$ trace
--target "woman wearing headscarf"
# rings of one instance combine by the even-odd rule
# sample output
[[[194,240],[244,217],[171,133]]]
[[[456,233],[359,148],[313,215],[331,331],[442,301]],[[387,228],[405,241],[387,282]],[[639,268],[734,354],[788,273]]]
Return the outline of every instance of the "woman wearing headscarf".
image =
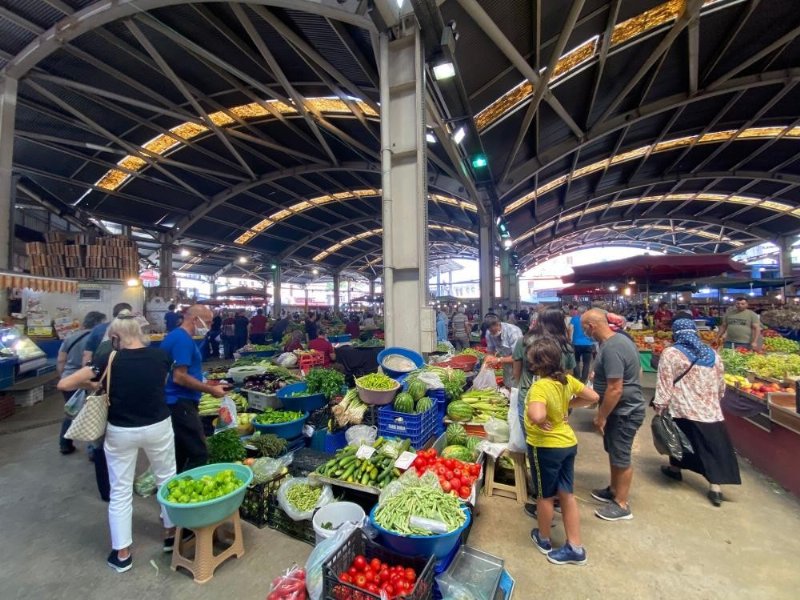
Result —
[[[292,352],[296,350],[303,350],[303,345],[304,335],[302,331],[298,330],[292,331],[290,339],[284,347],[284,352]]]
[[[657,387],[653,404],[659,415],[668,410],[678,427],[685,434],[692,446],[692,452],[685,453],[679,462],[670,457],[670,465],[660,467],[664,475],[678,481],[682,480],[682,469],[687,469],[704,476],[710,485],[707,496],[713,505],[719,507],[723,499],[720,485],[741,483],[738,462],[724,422],[720,401],[725,391],[723,362],[715,351],[701,341],[694,323],[691,319],[676,319],[672,325],[674,344],[663,351],[659,362]]]

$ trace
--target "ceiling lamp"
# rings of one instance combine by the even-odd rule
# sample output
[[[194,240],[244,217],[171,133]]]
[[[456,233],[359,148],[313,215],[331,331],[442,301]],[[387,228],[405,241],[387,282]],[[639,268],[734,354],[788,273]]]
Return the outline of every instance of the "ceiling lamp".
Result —
[[[426,131],[425,138],[427,142],[433,144],[437,142],[435,135],[430,131]]]
[[[240,258],[239,256],[238,262],[243,264],[247,262],[247,258],[245,256],[241,256]]]
[[[455,66],[449,59],[441,59],[438,63],[433,65],[433,73],[436,80],[440,81],[452,78],[455,76]]]
[[[459,144],[463,141],[466,136],[466,129],[462,126],[455,131],[452,137],[453,141],[457,144]]]
[[[184,248],[180,250],[180,256],[184,257],[188,257],[190,255],[190,251],[188,249]]]

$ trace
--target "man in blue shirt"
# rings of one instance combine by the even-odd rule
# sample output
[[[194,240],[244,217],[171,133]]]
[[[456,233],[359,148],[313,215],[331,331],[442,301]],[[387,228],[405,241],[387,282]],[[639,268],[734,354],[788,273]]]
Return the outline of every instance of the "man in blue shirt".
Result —
[[[166,336],[160,347],[171,357],[173,364],[165,388],[166,401],[171,411],[173,429],[175,436],[176,471],[181,472],[207,463],[208,457],[203,427],[198,411],[199,400],[203,393],[208,393],[219,399],[226,394],[220,386],[212,386],[203,382],[202,363],[202,356],[192,336],[205,335],[208,331],[208,324],[214,316],[208,307],[201,305],[194,305],[185,311],[182,324]]]
[[[167,333],[171,332],[177,328],[180,324],[181,320],[181,315],[175,312],[176,308],[174,304],[168,305],[168,312],[166,313],[164,318],[166,331]]]

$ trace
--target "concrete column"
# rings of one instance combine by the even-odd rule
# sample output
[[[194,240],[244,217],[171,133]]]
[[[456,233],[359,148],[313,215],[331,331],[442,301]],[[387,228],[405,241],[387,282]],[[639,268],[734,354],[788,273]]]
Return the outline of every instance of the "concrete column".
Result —
[[[520,300],[518,275],[511,262],[511,252],[505,249],[500,252],[501,286],[501,297],[504,304],[511,308],[518,309]]]
[[[13,229],[13,217],[16,180],[12,172],[16,106],[18,83],[16,79],[5,77],[0,80],[0,270],[9,270],[12,263],[14,234]],[[0,289],[0,316],[7,316],[8,308],[8,298],[6,289]]]
[[[383,203],[383,232],[385,336],[387,346],[402,346],[422,352],[434,351],[436,342],[434,310],[428,305],[428,286],[427,263],[428,255],[427,172],[424,112],[425,87],[424,62],[420,32],[416,23],[406,22],[393,41],[385,31],[380,38],[380,84]]]
[[[333,277],[333,306],[334,314],[337,315],[340,311],[340,273],[334,273],[332,277]]]
[[[273,304],[273,318],[279,319],[282,307],[281,298],[281,265],[277,264],[272,271],[273,275],[273,296],[272,300]]]
[[[161,295],[167,300],[176,298],[177,294],[176,283],[176,279],[174,274],[172,261],[173,257],[173,246],[171,240],[163,240],[159,249],[159,286]]]
[[[489,215],[481,216],[479,227],[479,269],[480,291],[480,303],[481,317],[487,313],[492,307],[494,303],[494,251],[493,218],[490,213]]]

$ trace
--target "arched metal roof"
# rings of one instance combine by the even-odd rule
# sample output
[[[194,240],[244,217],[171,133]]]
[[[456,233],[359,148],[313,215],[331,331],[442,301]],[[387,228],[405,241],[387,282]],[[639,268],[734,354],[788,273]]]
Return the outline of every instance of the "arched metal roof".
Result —
[[[175,268],[211,275],[246,253],[254,266],[278,260],[300,273],[307,268],[373,273],[380,270],[380,198],[378,78],[374,47],[384,0],[243,0],[237,3],[172,0],[10,0],[0,8],[0,74],[20,79],[13,168],[20,176],[19,198],[49,203],[65,213],[138,227],[143,251],[152,252],[165,235],[202,254],[175,258]],[[524,267],[567,248],[616,243],[681,251],[727,251],[800,231],[798,144],[800,140],[800,15],[793,0],[583,0],[545,1],[408,0],[419,18],[431,63],[441,56],[441,30],[453,21],[458,38],[454,45],[455,79],[431,82],[432,131],[440,142],[429,146],[431,258],[475,255],[478,214],[487,207],[505,218]],[[462,145],[451,144],[450,133],[462,123],[470,130]],[[468,158],[479,151],[487,154],[489,168],[471,168]]]

